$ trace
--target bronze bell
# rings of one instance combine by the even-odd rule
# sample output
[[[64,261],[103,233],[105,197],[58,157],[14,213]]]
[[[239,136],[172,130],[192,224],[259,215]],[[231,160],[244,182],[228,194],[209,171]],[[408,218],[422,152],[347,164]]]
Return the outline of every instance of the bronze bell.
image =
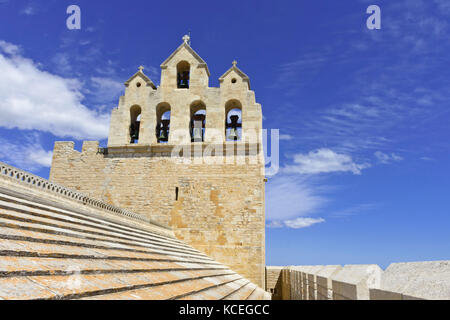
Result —
[[[130,125],[130,133],[131,143],[134,143],[134,141],[139,139],[139,132],[140,122],[138,121],[136,121]]]
[[[193,139],[195,142],[199,142],[203,140],[202,137],[202,127],[200,127],[194,126],[193,131]]]
[[[167,142],[168,140],[168,135],[170,120],[166,119],[161,121],[162,123],[162,127],[160,131],[159,141],[162,141]]]
[[[193,120],[192,137],[192,141],[197,142],[202,142],[203,140],[203,124],[205,119],[205,115],[201,114],[197,114],[199,115],[194,115]]]
[[[167,141],[167,137],[164,131],[162,130],[161,129],[161,133],[159,137],[159,141]]]
[[[227,138],[229,140],[233,141],[237,141],[239,138],[239,136],[236,128],[231,128],[230,132]]]
[[[232,115],[231,117],[230,115],[231,124],[228,126],[231,127],[230,133],[227,138],[228,140],[235,141],[239,140],[239,136],[238,134],[237,127],[240,125],[238,124],[239,116],[237,115]]]

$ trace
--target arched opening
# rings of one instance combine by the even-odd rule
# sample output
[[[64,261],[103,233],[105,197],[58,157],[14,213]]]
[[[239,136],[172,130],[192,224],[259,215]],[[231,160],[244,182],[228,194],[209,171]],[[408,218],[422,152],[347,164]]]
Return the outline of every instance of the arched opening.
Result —
[[[191,142],[200,142],[204,141],[205,134],[206,114],[206,105],[201,101],[196,101],[191,104],[190,111],[191,118],[190,125]]]
[[[234,99],[227,102],[225,106],[225,133],[226,141],[240,141],[242,137],[242,107],[241,103],[237,100]]]
[[[135,105],[130,108],[130,118],[131,120],[129,129],[130,139],[130,143],[133,144],[137,144],[139,139],[139,134],[141,118],[141,109],[139,106]]]
[[[169,141],[170,127],[171,108],[169,104],[164,102],[157,105],[156,110],[156,117],[157,121],[156,130],[156,134],[157,142],[160,143],[166,143]]]
[[[182,88],[186,89],[189,88],[190,78],[190,65],[187,61],[182,61],[177,64],[177,88]]]

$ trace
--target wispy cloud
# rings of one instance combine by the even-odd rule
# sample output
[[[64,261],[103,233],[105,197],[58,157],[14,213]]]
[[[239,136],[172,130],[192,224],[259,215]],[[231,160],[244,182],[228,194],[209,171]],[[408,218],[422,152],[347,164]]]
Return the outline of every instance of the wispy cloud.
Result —
[[[266,189],[266,218],[268,222],[268,227],[275,228],[287,227],[296,229],[310,227],[308,226],[326,221],[322,218],[312,218],[311,215],[317,214],[329,201],[328,196],[326,196],[327,188],[322,181],[317,179],[318,175],[334,173],[339,172],[344,173],[346,172],[359,175],[363,169],[369,167],[369,164],[356,164],[351,157],[344,154],[340,154],[328,149],[320,149],[304,154],[297,154],[293,156],[294,164],[288,165],[282,168],[281,173],[269,180]],[[317,185],[321,183],[320,187]]]
[[[362,29],[356,35],[353,31],[351,39],[343,48],[341,36],[314,51],[306,49],[295,60],[278,65],[278,75],[273,83],[280,92],[288,97],[282,103],[286,113],[281,114],[283,125],[298,129],[296,143],[304,148],[315,149],[326,146],[334,151],[353,155],[372,154],[378,150],[388,149],[392,145],[413,138],[413,135],[403,136],[398,134],[399,130],[414,127],[426,126],[426,122],[449,111],[447,107],[450,100],[450,94],[447,89],[449,82],[442,69],[443,57],[448,57],[446,46],[442,43],[450,43],[449,2],[444,0],[428,1],[410,0],[385,3],[382,7],[382,30],[378,32]],[[303,120],[299,123],[298,118],[287,118],[284,114],[302,111],[302,100],[311,90],[305,86],[316,80],[317,75],[328,69],[335,71],[336,66],[347,68],[341,82],[336,82],[331,89],[340,91],[340,95],[327,105],[318,105],[313,108],[305,108],[308,112],[302,115]],[[313,90],[320,90],[320,86],[328,82],[324,79],[315,84]],[[362,56],[368,57],[367,63],[362,65],[358,64]],[[437,9],[441,13],[429,15]],[[295,99],[289,101],[291,95]]]
[[[21,10],[20,13],[21,14],[30,16],[36,14],[37,12],[36,7],[31,4],[29,4]]]
[[[278,66],[278,75],[268,87],[272,89],[282,89],[278,92],[285,96],[294,96],[302,86],[306,83],[306,79],[313,77],[313,75],[317,74],[324,65],[325,62],[329,60],[331,52],[323,48],[320,50],[314,50],[309,53],[305,53],[296,60],[284,63]]]
[[[45,150],[41,145],[40,139],[38,134],[29,134],[24,136],[24,139],[17,143],[0,137],[0,159],[10,164],[21,168],[25,170],[33,171],[43,167],[50,167],[52,159],[52,151]]]
[[[159,84],[160,78],[160,69],[150,65],[142,65],[144,66],[144,70],[143,71],[155,84],[155,85]]]
[[[450,2],[446,0],[434,0],[434,2],[437,6],[440,12],[445,15],[450,15]]]
[[[342,218],[356,215],[370,211],[376,208],[377,206],[376,204],[368,203],[364,204],[360,204],[341,210],[336,211],[330,214],[329,217],[338,218]]]
[[[72,65],[69,60],[69,58],[67,54],[59,53],[57,53],[51,60],[54,64],[58,73],[64,75],[69,75],[72,71]]]
[[[92,95],[95,102],[103,103],[112,101],[116,102],[119,96],[123,93],[124,89],[124,84],[111,78],[103,77],[91,77],[90,80],[92,85],[89,91]]]
[[[374,153],[375,157],[377,158],[380,163],[387,164],[396,161],[402,161],[403,159],[404,158],[394,153],[388,154],[384,153],[380,151],[378,151]]]
[[[297,229],[309,227],[315,224],[325,222],[325,220],[321,218],[300,217],[295,219],[282,221],[272,221],[266,225],[269,228],[281,228],[285,227],[295,229]]]
[[[290,175],[280,174],[269,180],[266,189],[266,219],[270,221],[282,221],[287,220],[301,216],[310,215],[318,211],[327,202],[326,198],[322,195],[324,189],[319,188],[313,179],[295,175]]]

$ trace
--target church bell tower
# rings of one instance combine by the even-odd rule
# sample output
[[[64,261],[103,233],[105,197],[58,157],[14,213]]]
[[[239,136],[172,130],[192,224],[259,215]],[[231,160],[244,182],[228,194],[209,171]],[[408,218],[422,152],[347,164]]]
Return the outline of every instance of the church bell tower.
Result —
[[[56,142],[50,179],[57,182],[113,204],[147,216],[158,223],[171,227],[179,238],[239,273],[264,288],[265,242],[264,156],[262,141],[262,116],[261,105],[255,102],[255,93],[251,90],[249,77],[237,67],[236,60],[219,79],[219,87],[209,87],[210,72],[206,63],[190,46],[189,37],[185,36],[182,43],[161,65],[160,85],[156,86],[141,67],[125,84],[125,93],[120,98],[118,106],[112,110],[107,148],[99,149],[98,142],[84,142],[82,152],[73,150],[73,142]]]

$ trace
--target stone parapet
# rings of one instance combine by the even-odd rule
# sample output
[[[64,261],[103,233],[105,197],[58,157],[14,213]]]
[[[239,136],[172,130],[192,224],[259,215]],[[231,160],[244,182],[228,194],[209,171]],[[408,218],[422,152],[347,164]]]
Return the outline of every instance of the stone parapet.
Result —
[[[450,299],[450,261],[425,261],[423,262],[416,262],[394,263],[387,268],[383,274],[381,284],[381,288],[389,291],[402,293],[403,297],[408,298],[412,296],[424,299]]]
[[[450,300],[450,261],[428,261],[420,262],[393,263],[384,271],[377,265],[348,265],[342,266],[338,265],[318,266],[289,266],[282,269],[280,278],[277,282],[279,285],[278,290],[283,293],[277,298],[292,300],[421,300],[425,299],[436,300]]]

